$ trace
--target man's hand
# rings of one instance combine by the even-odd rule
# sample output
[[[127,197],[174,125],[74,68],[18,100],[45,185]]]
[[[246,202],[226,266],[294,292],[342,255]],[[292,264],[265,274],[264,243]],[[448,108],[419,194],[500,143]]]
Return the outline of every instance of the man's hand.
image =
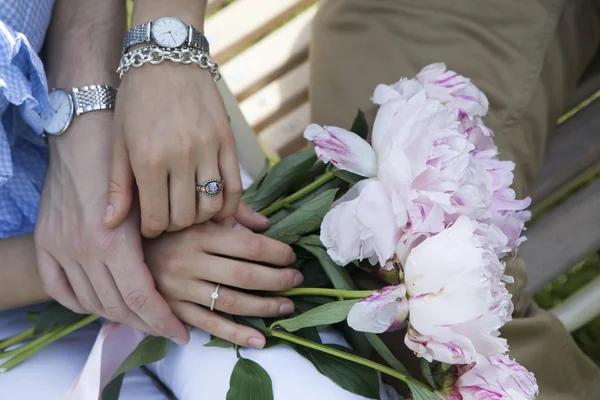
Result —
[[[301,273],[293,269],[272,268],[253,263],[259,262],[286,267],[294,262],[295,255],[289,246],[230,223],[217,224],[210,221],[200,225],[193,226],[177,233],[165,233],[157,239],[144,241],[144,248],[147,261],[159,289],[175,313],[182,321],[237,344],[248,347],[261,348],[265,345],[265,337],[255,329],[237,324],[209,310],[212,295],[217,284],[222,284],[214,309],[233,315],[268,317],[278,317],[288,315],[294,311],[293,302],[287,298],[270,296],[263,297],[246,293],[237,289],[272,291],[283,291],[299,285],[304,281]],[[256,214],[243,204],[234,217],[240,224],[256,230],[262,230],[268,227],[268,220]]]
[[[179,65],[167,61],[160,65],[149,65],[129,71],[124,77],[120,88],[115,113],[113,150],[111,174],[108,190],[108,203],[105,221],[107,227],[115,227],[128,215],[134,196],[134,181],[137,185],[141,210],[141,230],[144,237],[153,238],[165,231],[177,231],[194,224],[206,221],[214,217],[225,218],[234,214],[240,203],[242,187],[234,138],[221,97],[209,71],[201,69],[194,65]],[[222,193],[212,196],[196,192],[196,185],[213,178],[225,180],[225,185]]]
[[[137,215],[131,214],[116,230],[103,227],[102,218],[106,201],[106,184],[109,172],[110,132],[112,125],[112,111],[92,112],[76,118],[64,136],[50,139],[50,163],[43,189],[35,236],[39,272],[46,292],[65,306],[77,312],[97,314],[153,334],[170,338],[181,344],[186,343],[189,337],[188,332],[181,322],[174,316],[166,302],[156,290],[151,274],[143,261],[141,240]]]

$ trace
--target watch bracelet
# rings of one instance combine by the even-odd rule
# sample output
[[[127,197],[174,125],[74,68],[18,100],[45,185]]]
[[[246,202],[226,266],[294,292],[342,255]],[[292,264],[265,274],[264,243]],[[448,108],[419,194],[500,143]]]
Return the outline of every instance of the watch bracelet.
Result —
[[[111,86],[103,85],[92,85],[79,88],[72,88],[74,110],[74,114],[77,115],[90,111],[109,109],[114,109],[116,98],[117,90]]]
[[[184,47],[180,49],[168,49],[153,45],[143,47],[127,52],[122,56],[118,67],[116,71],[121,79],[125,73],[129,71],[131,67],[139,68],[148,63],[156,65],[160,64],[166,60],[178,63],[186,64],[190,64],[194,63],[203,69],[209,69],[214,81],[217,82],[221,77],[218,67],[218,64],[213,61],[209,54],[196,48]]]

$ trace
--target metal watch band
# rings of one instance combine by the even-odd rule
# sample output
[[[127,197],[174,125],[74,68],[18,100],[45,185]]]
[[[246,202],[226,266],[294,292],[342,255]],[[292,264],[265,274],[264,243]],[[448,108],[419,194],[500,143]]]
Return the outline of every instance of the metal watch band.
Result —
[[[124,39],[122,52],[125,53],[130,48],[135,45],[146,43],[150,43],[152,40],[152,22],[150,22],[131,28],[127,33]],[[203,33],[191,25],[187,25],[188,33],[188,37],[186,45],[189,47],[194,48],[206,53],[210,53],[208,41]]]
[[[152,23],[148,21],[148,23],[137,26],[130,29],[127,33],[124,39],[123,48],[123,54],[132,46],[143,43],[149,43],[151,39],[151,27]]]
[[[93,85],[72,89],[72,94],[74,110],[75,115],[79,115],[86,112],[98,110],[110,109],[114,109],[116,98],[116,94],[117,92],[115,88],[105,85]]]

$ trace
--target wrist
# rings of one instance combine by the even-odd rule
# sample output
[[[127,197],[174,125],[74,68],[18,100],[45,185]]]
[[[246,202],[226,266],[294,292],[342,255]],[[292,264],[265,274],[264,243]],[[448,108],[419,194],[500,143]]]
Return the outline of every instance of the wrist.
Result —
[[[204,32],[204,22],[206,10],[206,0],[135,0],[132,15],[131,26],[135,26],[159,19],[166,16],[170,16],[178,18],[187,25],[192,25],[197,29]]]

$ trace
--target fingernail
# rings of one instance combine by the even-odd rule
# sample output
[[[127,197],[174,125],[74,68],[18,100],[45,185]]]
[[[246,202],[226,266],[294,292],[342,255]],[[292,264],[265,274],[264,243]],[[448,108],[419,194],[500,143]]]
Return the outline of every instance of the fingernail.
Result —
[[[304,279],[303,275],[301,273],[297,273],[294,278],[293,284],[295,288],[299,286],[303,283]]]
[[[297,260],[297,255],[294,253],[292,253],[292,255],[291,264],[295,263]]]
[[[258,212],[254,211],[254,215],[260,218],[261,219],[266,222],[269,221],[269,218],[262,214]]]
[[[113,206],[110,204],[106,206],[105,212],[103,218],[103,222],[106,223],[110,221],[113,218],[114,210]]]
[[[280,306],[279,313],[282,315],[286,315],[291,314],[294,310],[295,309],[293,303],[288,303],[286,302]]]
[[[255,348],[257,349],[261,349],[263,348],[265,344],[264,340],[259,338],[253,337],[248,340],[248,343],[249,347]]]
[[[185,346],[187,343],[187,341],[185,339],[178,336],[173,338],[172,337],[172,341],[177,344],[181,346]]]
[[[188,331],[188,332],[192,332],[191,331],[193,327],[193,326],[188,324],[184,324],[184,325]]]

